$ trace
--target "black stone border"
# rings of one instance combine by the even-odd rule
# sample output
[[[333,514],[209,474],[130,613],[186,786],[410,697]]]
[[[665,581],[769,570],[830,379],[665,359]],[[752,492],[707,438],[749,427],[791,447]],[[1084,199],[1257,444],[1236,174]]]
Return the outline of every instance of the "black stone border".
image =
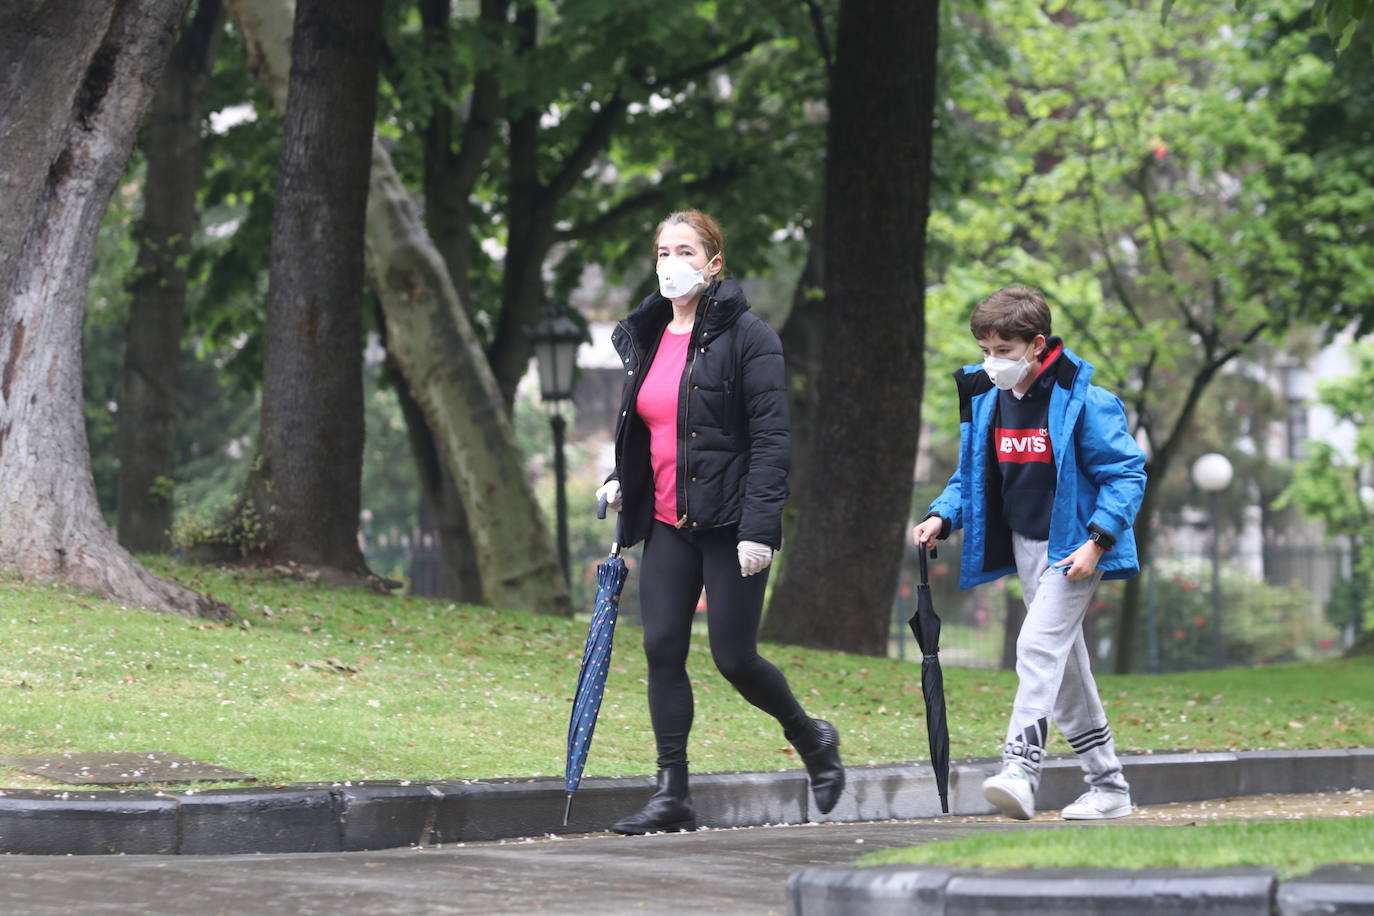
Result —
[[[586,778],[575,796],[569,825],[562,825],[566,796],[561,778],[317,783],[207,791],[0,790],[0,853],[93,855],[100,854],[226,854],[349,851],[606,831],[615,820],[637,809],[653,790],[651,777]],[[700,774],[691,777],[699,825],[716,828],[940,817],[933,769],[923,762],[849,767],[847,788],[837,807],[824,817],[814,810],[803,770]],[[1136,802],[1145,805],[1265,793],[1298,793],[1374,787],[1374,749],[1147,754],[1122,757]],[[1001,764],[996,758],[954,760],[949,784],[951,815],[993,814],[981,796],[980,781]],[[1081,773],[1072,757],[1047,760],[1036,802],[1045,809],[1063,807],[1084,790]]]
[[[1313,914],[1374,914],[1374,865],[1326,865],[1304,877],[1282,882],[1270,870],[1257,868],[1199,869],[1032,869],[999,871],[905,866],[809,868],[791,875],[787,885],[792,916],[903,916],[1041,912],[1057,914],[1207,914],[1213,916],[1309,916]]]

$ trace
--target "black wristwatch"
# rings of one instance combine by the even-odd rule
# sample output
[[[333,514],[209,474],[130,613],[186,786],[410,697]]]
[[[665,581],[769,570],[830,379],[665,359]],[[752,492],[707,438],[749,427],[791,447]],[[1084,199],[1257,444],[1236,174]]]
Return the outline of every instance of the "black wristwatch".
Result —
[[[1104,551],[1111,550],[1115,544],[1115,538],[1094,526],[1090,530],[1087,540],[1097,546]]]

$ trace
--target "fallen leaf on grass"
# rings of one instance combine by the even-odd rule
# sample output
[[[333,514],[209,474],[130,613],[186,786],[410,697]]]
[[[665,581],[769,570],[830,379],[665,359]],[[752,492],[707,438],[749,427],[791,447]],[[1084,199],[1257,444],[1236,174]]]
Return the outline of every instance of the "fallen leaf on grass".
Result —
[[[330,658],[322,660],[313,660],[306,663],[306,666],[332,673],[343,673],[356,674],[360,669],[354,665],[349,665],[337,659]]]

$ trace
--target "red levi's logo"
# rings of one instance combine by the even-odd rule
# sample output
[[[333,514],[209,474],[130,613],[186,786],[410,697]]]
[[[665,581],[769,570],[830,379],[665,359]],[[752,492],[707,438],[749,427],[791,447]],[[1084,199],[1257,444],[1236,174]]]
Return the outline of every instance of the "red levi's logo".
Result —
[[[1026,463],[1033,462],[1052,463],[1052,458],[1048,430],[1044,428],[1034,429],[1000,429],[996,429],[996,442],[999,461],[1006,463]]]

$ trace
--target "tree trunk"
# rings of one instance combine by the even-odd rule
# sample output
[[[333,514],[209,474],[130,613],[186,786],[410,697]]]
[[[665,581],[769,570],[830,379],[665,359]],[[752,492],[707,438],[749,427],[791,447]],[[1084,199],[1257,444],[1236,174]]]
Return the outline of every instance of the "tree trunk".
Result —
[[[1162,442],[1146,462],[1147,481],[1144,495],[1133,524],[1137,545],[1137,561],[1141,574],[1125,581],[1116,635],[1115,673],[1123,674],[1131,672],[1135,662],[1136,638],[1144,592],[1142,583],[1151,563],[1153,522],[1161,488],[1175,459],[1187,445],[1187,437],[1206,389],[1219,371],[1238,351],[1217,358],[1211,350],[1211,343],[1207,341],[1204,364],[1192,378],[1183,404],[1174,419],[1167,437],[1157,437],[1147,427],[1147,437],[1150,442]]]
[[[785,355],[793,454],[799,456],[809,455],[812,447],[812,425],[815,395],[815,382],[819,375],[823,351],[824,314],[816,297],[824,288],[821,253],[824,235],[822,214],[818,214],[813,220],[807,256],[793,294],[791,307],[780,334]],[[806,492],[809,487],[806,477],[808,467],[805,462],[794,462],[788,479],[793,492]],[[790,544],[796,527],[796,513],[790,504],[783,509],[783,544]],[[790,551],[781,551],[775,559],[775,576],[785,577]],[[764,634],[771,634],[772,622],[765,622]]]
[[[497,135],[500,88],[496,66],[501,54],[492,51],[487,65],[477,71],[455,151],[455,113],[450,103],[453,87],[433,96],[429,120],[425,126],[424,173],[425,226],[445,264],[460,303],[471,303],[472,195]],[[480,602],[482,591],[475,547],[459,489],[438,447],[436,435],[411,395],[397,366],[396,389],[400,398],[421,483],[419,522],[422,532],[432,532],[438,543],[436,568],[432,575],[417,577],[412,573],[411,592],[473,603]],[[427,54],[451,54],[451,0],[421,0],[420,13]],[[508,21],[508,0],[481,0],[479,18],[482,27],[498,28]]]
[[[786,566],[770,605],[767,635],[790,643],[877,655],[887,654],[891,615],[908,519],[918,432],[923,369],[923,260],[930,173],[938,17],[938,0],[891,4],[875,0],[842,0],[829,107],[823,262],[825,285],[822,366],[816,385],[809,447],[796,461],[806,469],[792,503],[798,516]]]
[[[439,447],[450,464],[469,516],[485,599],[496,606],[569,615],[572,609],[552,538],[539,510],[501,393],[440,260],[423,229],[413,203],[380,144],[374,141],[373,183],[369,203],[368,257],[373,282],[386,313],[389,344],[409,381],[411,392],[431,425],[441,436]]]
[[[389,354],[385,368],[396,392],[405,422],[420,484],[417,518],[421,536],[432,535],[437,548],[425,561],[430,567],[422,568],[412,561],[410,593],[417,595],[446,598],[467,603],[480,603],[482,596],[480,573],[466,515],[456,483],[423,411],[411,394],[403,372]]]
[[[572,611],[552,537],[540,513],[510,421],[493,376],[446,270],[384,148],[374,139],[366,237],[369,275],[385,311],[390,352],[395,355],[440,445],[467,507],[486,601],[496,606],[569,616]],[[290,0],[231,0],[228,4],[249,47],[250,60],[280,106],[290,37]]]
[[[177,369],[181,350],[187,283],[185,263],[196,224],[196,194],[201,164],[201,121],[214,51],[224,26],[221,0],[201,0],[164,70],[145,125],[142,143],[146,162],[143,215],[137,231],[139,251],[134,277],[118,412],[118,534],[120,543],[131,551],[160,553],[169,549],[173,508],[171,484],[174,470]]]
[[[1151,534],[1153,518],[1160,488],[1153,475],[1158,474],[1161,481],[1168,463],[1166,455],[1166,461],[1162,464],[1158,461],[1151,462],[1147,467],[1148,478],[1145,492],[1133,526],[1136,540],[1138,564],[1141,574],[1125,581],[1122,594],[1121,609],[1116,635],[1114,674],[1130,674],[1134,666],[1141,608],[1144,598],[1144,580],[1152,561],[1153,545]]]
[[[504,402],[509,409],[514,402],[517,385],[527,369],[533,350],[525,329],[540,319],[545,299],[542,273],[544,261],[553,240],[554,203],[558,197],[540,180],[539,165],[540,156],[539,127],[541,112],[522,101],[508,115],[508,174],[506,215],[509,235],[502,270],[501,309],[486,353]],[[533,3],[516,6],[514,54],[524,57],[533,53],[537,46],[539,11]]]
[[[362,380],[364,237],[380,43],[382,0],[301,0],[296,6],[280,165],[274,207],[258,461],[248,483],[244,520],[255,549],[275,562],[289,561],[365,574],[366,568],[357,539],[364,435]]]
[[[233,619],[229,607],[151,575],[122,548],[100,515],[92,479],[82,400],[81,335],[85,301],[101,219],[131,154],[138,125],[150,101],[186,5],[185,0],[95,3],[90,0],[23,0],[0,12],[0,60],[5,61],[0,106],[0,143],[6,162],[0,173],[0,564],[39,580],[57,580],[117,600],[179,615]]]

